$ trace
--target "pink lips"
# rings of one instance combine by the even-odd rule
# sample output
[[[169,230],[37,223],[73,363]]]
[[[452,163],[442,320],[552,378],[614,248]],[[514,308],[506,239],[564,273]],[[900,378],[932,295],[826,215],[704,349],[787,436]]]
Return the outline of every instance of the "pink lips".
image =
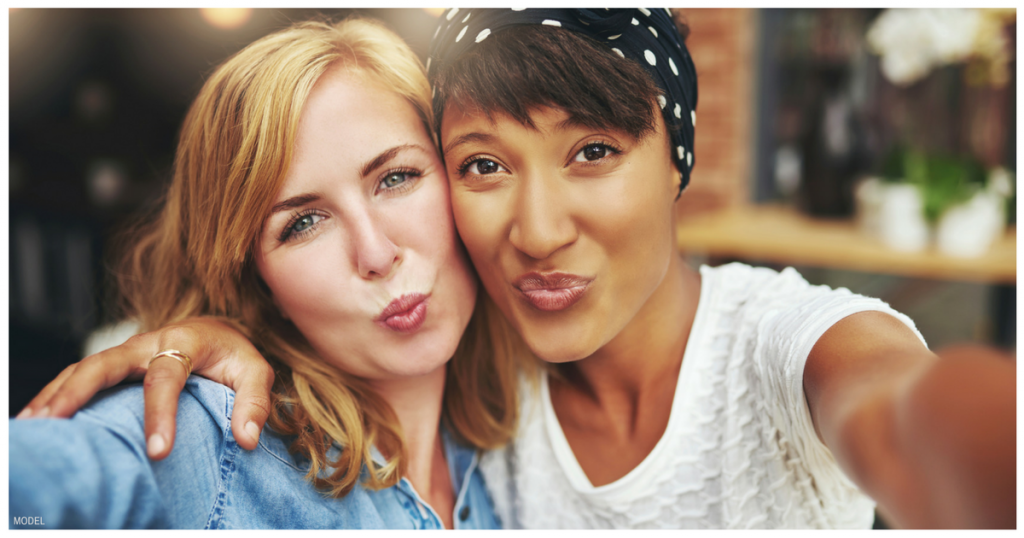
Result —
[[[393,300],[388,305],[375,320],[382,325],[397,332],[412,333],[421,327],[426,318],[428,296],[421,293],[410,293]]]
[[[550,273],[546,275],[534,272],[521,275],[512,285],[519,290],[526,301],[537,309],[544,311],[559,311],[569,308],[578,301],[587,290],[593,279],[576,275],[564,273]]]

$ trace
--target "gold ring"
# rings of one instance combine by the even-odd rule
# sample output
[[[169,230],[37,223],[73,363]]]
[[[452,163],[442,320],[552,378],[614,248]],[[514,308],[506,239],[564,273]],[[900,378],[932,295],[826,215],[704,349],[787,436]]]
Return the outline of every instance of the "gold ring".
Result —
[[[151,358],[147,367],[152,364],[152,362],[158,358],[165,356],[173,358],[179,362],[186,370],[186,377],[191,374],[193,367],[192,362],[188,355],[185,354],[180,351],[172,349],[168,349],[157,353]]]

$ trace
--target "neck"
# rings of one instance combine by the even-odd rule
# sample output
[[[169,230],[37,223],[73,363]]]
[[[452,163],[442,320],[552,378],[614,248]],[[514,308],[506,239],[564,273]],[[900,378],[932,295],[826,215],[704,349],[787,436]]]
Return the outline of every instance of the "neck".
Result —
[[[677,379],[682,359],[699,298],[700,276],[677,255],[672,257],[665,277],[641,309],[622,331],[607,344],[587,358],[563,365],[560,369],[569,383],[604,407],[635,407],[638,399],[651,388],[665,385],[666,381]]]
[[[406,476],[421,495],[429,497],[432,486],[438,478],[437,473],[443,473],[446,478],[448,470],[445,462],[439,430],[445,382],[446,368],[442,366],[434,371],[420,376],[372,382],[373,389],[392,407],[402,428],[407,457]]]

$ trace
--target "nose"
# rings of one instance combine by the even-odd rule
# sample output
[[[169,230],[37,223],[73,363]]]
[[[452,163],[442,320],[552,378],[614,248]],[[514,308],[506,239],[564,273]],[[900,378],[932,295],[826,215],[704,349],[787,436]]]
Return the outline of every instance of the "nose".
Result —
[[[574,243],[578,237],[578,230],[571,216],[566,197],[558,190],[559,178],[547,178],[538,176],[524,179],[519,185],[515,207],[515,214],[509,238],[514,247],[533,259],[545,259],[563,247]]]
[[[369,211],[363,211],[350,217],[351,232],[349,236],[352,244],[354,263],[360,276],[366,279],[385,278],[389,276],[400,263],[400,250],[387,234],[386,227],[379,217],[374,215]]]

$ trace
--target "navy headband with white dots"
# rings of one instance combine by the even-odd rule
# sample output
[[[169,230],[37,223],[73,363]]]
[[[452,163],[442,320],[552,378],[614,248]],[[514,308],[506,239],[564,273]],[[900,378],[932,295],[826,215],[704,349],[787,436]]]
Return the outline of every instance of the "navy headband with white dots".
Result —
[[[696,120],[697,88],[695,67],[668,9],[631,8],[627,9],[479,9],[451,8],[442,15],[431,45],[426,67],[431,80],[446,66],[456,61],[461,55],[499,30],[518,25],[546,25],[564,28],[581,34],[605,44],[621,57],[635,61],[645,68],[663,94],[657,98],[673,144],[673,158],[682,178],[680,192],[688,184],[694,163],[694,131]]]

